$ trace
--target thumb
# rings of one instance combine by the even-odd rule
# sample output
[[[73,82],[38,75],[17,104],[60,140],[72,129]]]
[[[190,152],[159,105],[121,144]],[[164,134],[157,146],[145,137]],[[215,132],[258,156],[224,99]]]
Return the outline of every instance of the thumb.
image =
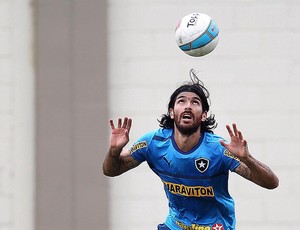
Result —
[[[227,144],[228,145],[224,140],[220,140],[220,144],[226,148]]]

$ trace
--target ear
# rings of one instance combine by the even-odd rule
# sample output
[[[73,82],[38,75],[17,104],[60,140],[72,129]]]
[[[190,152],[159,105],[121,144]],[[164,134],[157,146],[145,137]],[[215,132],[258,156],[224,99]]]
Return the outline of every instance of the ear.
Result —
[[[168,110],[170,111],[169,112],[171,119],[174,119],[174,113],[172,108]]]
[[[202,113],[202,116],[201,121],[205,121],[207,118],[207,112],[206,111]]]

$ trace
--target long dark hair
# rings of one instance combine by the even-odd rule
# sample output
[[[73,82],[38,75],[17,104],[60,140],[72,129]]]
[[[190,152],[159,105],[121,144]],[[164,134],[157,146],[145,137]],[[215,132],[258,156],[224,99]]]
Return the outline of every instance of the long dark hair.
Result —
[[[186,83],[182,85],[174,91],[170,98],[170,100],[168,106],[168,110],[166,114],[163,114],[161,120],[158,120],[160,124],[159,125],[160,127],[165,128],[174,128],[174,121],[171,117],[169,113],[170,109],[174,107],[175,101],[178,95],[183,92],[192,92],[196,94],[200,97],[202,103],[202,107],[203,111],[207,112],[208,114],[210,106],[210,101],[209,97],[210,97],[209,91],[205,88],[203,83],[197,76],[194,70],[192,69],[191,68],[189,75],[190,73],[190,77],[191,81]],[[217,123],[213,114],[210,114],[203,123],[202,121],[201,124],[201,131],[213,133],[213,129],[217,128]]]

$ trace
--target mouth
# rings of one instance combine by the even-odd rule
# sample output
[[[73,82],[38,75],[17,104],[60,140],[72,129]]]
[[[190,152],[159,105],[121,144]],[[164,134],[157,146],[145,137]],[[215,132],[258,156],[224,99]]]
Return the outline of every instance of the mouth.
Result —
[[[186,112],[182,114],[182,119],[185,121],[192,120],[193,118],[193,117],[192,113],[188,112]]]

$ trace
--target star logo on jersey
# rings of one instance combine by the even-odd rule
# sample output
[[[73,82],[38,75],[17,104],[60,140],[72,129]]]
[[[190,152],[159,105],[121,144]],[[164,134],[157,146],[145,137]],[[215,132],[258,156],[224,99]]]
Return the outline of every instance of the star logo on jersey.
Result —
[[[215,224],[212,226],[212,230],[224,230],[224,228],[222,224]]]
[[[195,161],[195,165],[198,170],[202,173],[206,171],[208,168],[209,164],[209,160],[205,158],[200,158],[196,160]]]

